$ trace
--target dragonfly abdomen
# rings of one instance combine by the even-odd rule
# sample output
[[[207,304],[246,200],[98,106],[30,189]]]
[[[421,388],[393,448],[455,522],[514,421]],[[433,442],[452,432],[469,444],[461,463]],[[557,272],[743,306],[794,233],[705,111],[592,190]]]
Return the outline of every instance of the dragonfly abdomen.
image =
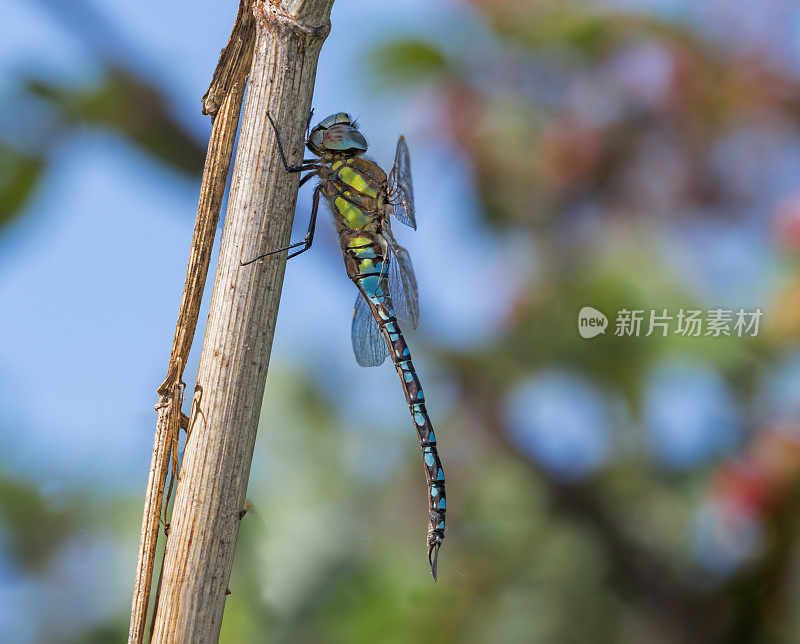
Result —
[[[388,291],[386,275],[386,259],[380,252],[380,241],[363,238],[351,241],[346,247],[349,258],[348,272],[367,301],[383,336],[396,369],[413,419],[422,451],[428,489],[429,515],[429,526],[427,538],[429,561],[435,580],[438,555],[438,551],[444,538],[446,505],[445,478],[438,452],[435,434],[426,408],[423,390],[411,358],[410,350],[399,327]],[[359,245],[359,241],[367,242]]]
[[[429,492],[430,525],[428,535],[428,543],[432,555],[436,555],[444,537],[446,504],[445,483],[444,473],[438,453],[435,434],[426,408],[423,390],[412,361],[409,349],[395,319],[392,317],[380,327],[390,348],[390,354],[402,384],[405,395],[417,432],[422,452]],[[435,564],[432,559],[431,563],[435,575]]]

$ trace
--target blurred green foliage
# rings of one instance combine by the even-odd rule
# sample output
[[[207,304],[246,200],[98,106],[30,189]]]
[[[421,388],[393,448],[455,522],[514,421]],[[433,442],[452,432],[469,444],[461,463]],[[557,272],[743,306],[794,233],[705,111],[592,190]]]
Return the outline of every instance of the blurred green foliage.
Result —
[[[4,526],[14,527],[6,533],[6,546],[16,562],[34,572],[40,571],[49,563],[51,558],[78,527],[72,507],[55,507],[36,490],[30,486],[4,475],[0,481],[0,520]]]
[[[373,74],[378,84],[383,83],[386,90],[390,86],[411,86],[433,80],[439,75],[445,72],[447,61],[445,56],[434,43],[418,39],[403,39],[389,42],[377,48],[372,58]]]
[[[204,148],[186,133],[177,119],[170,115],[164,98],[156,87],[120,69],[110,68],[104,78],[94,86],[82,88],[59,87],[39,80],[30,79],[25,82],[25,92],[32,97],[44,100],[69,124],[87,124],[117,132],[157,160],[181,172],[198,176],[203,168]]]
[[[77,128],[88,127],[115,132],[157,161],[181,173],[199,176],[202,169],[205,152],[203,147],[169,111],[159,88],[125,71],[110,65],[104,77],[94,85],[85,87],[63,87],[48,81],[32,78],[19,78],[16,90],[7,100],[8,113],[19,114],[25,121],[18,124],[8,123],[0,129],[0,228],[22,213],[39,188],[41,179],[46,173],[50,157],[64,137]]]

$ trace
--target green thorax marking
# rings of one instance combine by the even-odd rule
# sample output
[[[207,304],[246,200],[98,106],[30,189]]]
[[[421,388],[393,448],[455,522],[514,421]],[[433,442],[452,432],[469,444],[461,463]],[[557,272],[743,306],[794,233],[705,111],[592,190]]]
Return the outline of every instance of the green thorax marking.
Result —
[[[347,165],[344,165],[338,169],[338,178],[345,183],[359,192],[373,198],[377,198],[377,190],[369,186],[369,185],[362,175]]]
[[[337,196],[334,201],[336,208],[349,228],[356,230],[365,227],[372,219],[355,205],[341,196]]]
[[[332,172],[331,182],[334,187],[335,193],[329,197],[344,224],[353,231],[362,229],[374,220],[378,210],[378,200],[380,181],[385,179],[385,175],[381,169],[372,162],[360,159],[348,159],[337,161],[330,165]]]

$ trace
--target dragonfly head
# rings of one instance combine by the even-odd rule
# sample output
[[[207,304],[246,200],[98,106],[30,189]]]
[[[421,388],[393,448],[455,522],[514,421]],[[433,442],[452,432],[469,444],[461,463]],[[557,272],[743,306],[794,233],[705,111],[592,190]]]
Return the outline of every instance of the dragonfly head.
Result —
[[[354,157],[363,154],[367,149],[367,143],[363,135],[359,131],[356,123],[352,123],[349,115],[345,113],[337,113],[327,117],[312,129],[306,144],[309,150],[316,155],[327,160],[331,160]]]

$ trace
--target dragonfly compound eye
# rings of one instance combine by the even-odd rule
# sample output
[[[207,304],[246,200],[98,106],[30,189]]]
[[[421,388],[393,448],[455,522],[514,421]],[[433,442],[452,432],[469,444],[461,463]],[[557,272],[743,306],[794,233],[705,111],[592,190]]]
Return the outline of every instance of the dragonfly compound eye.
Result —
[[[325,130],[319,126],[316,126],[311,132],[306,145],[311,152],[319,156],[323,155],[324,149],[323,138]]]
[[[342,154],[348,156],[355,156],[365,152],[368,146],[365,138],[359,131],[350,125],[337,124],[321,132],[322,137],[322,147],[329,151]]]
[[[326,129],[338,124],[351,125],[351,120],[348,114],[343,112],[330,115],[324,119],[317,125],[315,129]]]

